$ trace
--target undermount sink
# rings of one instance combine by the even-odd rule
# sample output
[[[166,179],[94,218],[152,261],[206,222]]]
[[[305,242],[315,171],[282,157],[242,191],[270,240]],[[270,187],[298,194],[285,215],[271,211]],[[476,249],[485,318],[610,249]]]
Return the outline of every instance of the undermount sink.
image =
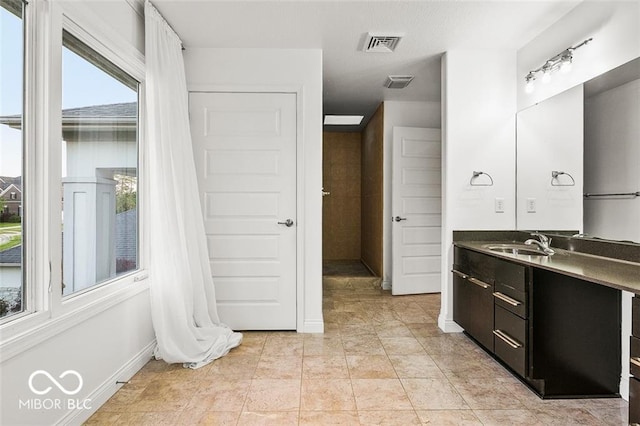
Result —
[[[531,246],[520,244],[491,244],[483,246],[491,251],[502,253],[514,254],[515,255],[538,256],[548,256],[548,254]]]

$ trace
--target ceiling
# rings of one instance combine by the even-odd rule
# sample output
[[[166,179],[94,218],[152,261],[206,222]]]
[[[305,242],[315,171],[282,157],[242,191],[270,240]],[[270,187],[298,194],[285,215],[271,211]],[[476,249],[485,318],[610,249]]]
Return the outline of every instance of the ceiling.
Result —
[[[264,48],[319,48],[323,50],[323,105],[325,114],[365,114],[364,125],[382,100],[416,101],[440,101],[440,57],[446,50],[492,48],[519,49],[578,4],[581,0],[529,1],[520,0],[498,1],[461,0],[423,1],[277,1],[155,0],[154,4],[180,36],[185,47]],[[379,34],[400,34],[404,36],[393,53],[363,53],[361,47],[368,32]],[[394,74],[412,74],[416,77],[406,89],[388,89],[383,86],[387,76]]]

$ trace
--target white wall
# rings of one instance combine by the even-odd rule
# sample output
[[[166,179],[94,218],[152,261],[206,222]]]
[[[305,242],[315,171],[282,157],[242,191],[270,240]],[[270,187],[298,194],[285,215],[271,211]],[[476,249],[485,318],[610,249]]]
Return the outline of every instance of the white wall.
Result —
[[[321,196],[322,180],[322,51],[318,49],[297,50],[293,49],[244,49],[190,48],[185,51],[185,64],[189,91],[249,91],[299,92],[299,118],[301,127],[302,149],[298,154],[298,183],[299,187],[298,236],[298,332],[323,332],[322,301],[322,202]]]
[[[640,56],[640,1],[584,1],[562,18],[518,51],[517,57],[518,111],[555,95]],[[554,73],[551,82],[544,84],[538,79],[533,93],[527,94],[525,90],[525,77],[530,70],[537,69],[549,58],[569,47],[591,37],[593,41],[575,51],[572,69],[570,73]]]
[[[437,102],[419,102],[385,101],[383,123],[384,132],[383,141],[383,178],[384,182],[383,221],[383,288],[391,289],[392,265],[392,228],[390,219],[393,215],[391,208],[392,172],[393,126],[432,128],[441,129],[441,104]]]
[[[100,16],[105,31],[109,31],[126,41],[131,47],[141,53],[144,53],[144,0],[92,0],[88,1],[68,0],[63,0],[59,2],[68,8],[72,8],[76,10],[76,15],[81,16],[87,14]]]
[[[443,108],[442,122],[443,136],[443,219],[442,293],[439,326],[446,331],[460,331],[459,327],[453,322],[452,281],[450,270],[453,262],[452,237],[453,230],[480,230],[499,229],[506,230],[515,228],[515,166],[516,52],[507,50],[457,50],[447,52],[443,58],[442,72],[443,80],[442,90]],[[482,171],[490,174],[494,182],[493,186],[471,186],[470,181],[473,171]],[[504,213],[495,212],[495,198],[504,198]]]
[[[640,191],[640,104],[640,80],[636,80],[596,95],[585,101],[585,138],[584,142],[585,156],[585,193],[615,193]],[[614,198],[585,199],[584,224],[584,231],[590,235],[617,240],[630,240],[640,243],[640,199]]]
[[[2,359],[2,379],[0,383],[0,397],[2,408],[0,415],[0,423],[4,425],[42,425],[63,422],[80,423],[101,406],[122,385],[116,385],[115,381],[126,381],[150,359],[155,337],[151,322],[148,289],[133,296],[98,314],[89,316],[85,321],[77,321],[73,327],[67,328],[10,358],[4,353]],[[81,374],[84,383],[79,393],[71,397],[63,394],[55,385],[51,392],[44,396],[33,395],[28,385],[29,376],[36,370],[46,370],[68,389],[73,389],[77,382],[71,377],[57,379],[65,370],[74,370]],[[20,408],[19,401],[27,401],[34,398],[62,400],[61,409],[36,409]],[[91,410],[69,411],[66,406],[68,399],[80,400],[84,404],[85,399],[92,399],[87,405]],[[33,382],[37,389],[44,389],[52,384],[45,378],[40,377]]]
[[[94,177],[98,175],[97,169],[136,169],[138,165],[137,144],[135,140],[133,141],[114,141],[92,142],[66,142],[66,174],[63,176],[76,177]]]
[[[579,85],[553,97],[519,112],[517,116],[517,230],[534,230],[557,229],[582,231],[583,213],[583,140],[584,128],[583,107],[584,103],[583,86]],[[561,175],[556,179],[552,179],[552,171],[562,171],[570,174],[573,179],[566,175]]]
[[[144,273],[138,273],[136,282],[131,275],[114,283],[65,301],[58,312],[43,311],[3,324],[0,334],[0,425],[38,425],[62,423],[78,424],[85,420],[122,385],[116,385],[117,380],[127,380],[150,359],[155,339],[151,322],[148,281],[144,279]],[[119,46],[130,52],[137,51],[137,58],[142,45],[140,35],[144,31],[142,19],[125,0],[97,2],[82,2],[72,1],[56,2],[61,8],[52,8],[51,26],[42,26],[40,31],[50,30],[61,33],[56,24],[60,22],[59,11],[65,11],[70,19],[100,39],[104,36],[110,37],[110,46]],[[64,394],[42,375],[34,382],[40,389],[52,386],[51,392],[43,396],[35,395],[28,387],[29,376],[36,370],[45,370],[70,389],[74,386],[73,378],[59,379],[59,375],[67,370],[75,370],[82,376],[83,385],[79,393],[71,397]],[[34,398],[55,400],[60,399],[63,405],[60,409],[30,409],[19,405],[20,400],[26,401]],[[87,409],[73,410],[65,406],[70,398],[84,402]],[[34,273],[27,276],[39,279],[33,286],[47,290],[42,275]],[[49,265],[29,265],[29,258],[26,264],[39,270],[49,270]],[[30,7],[47,8],[44,2],[30,2]],[[44,259],[45,247],[37,247],[38,259]],[[46,79],[56,88],[54,73]],[[52,34],[44,34],[46,40],[52,39]],[[61,269],[53,267],[54,274]],[[104,296],[98,298],[91,298],[97,294]],[[34,326],[24,327],[28,323]]]

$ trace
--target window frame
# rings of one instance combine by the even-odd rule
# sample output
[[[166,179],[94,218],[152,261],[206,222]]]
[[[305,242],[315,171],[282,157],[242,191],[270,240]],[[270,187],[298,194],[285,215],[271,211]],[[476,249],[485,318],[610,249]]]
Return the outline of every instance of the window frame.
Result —
[[[141,90],[142,82],[112,58],[104,53],[111,50],[65,15],[63,15],[62,33],[66,32],[90,49],[137,81],[137,106],[138,104],[136,131],[137,169],[137,178],[140,174],[140,129],[141,125],[140,106],[142,99],[142,94]],[[137,268],[109,278],[69,294],[62,294],[63,275],[61,270],[59,277],[54,275],[52,280],[53,294],[61,294],[62,306],[73,305],[72,299],[97,290],[101,287],[110,285],[131,274],[135,274],[141,269],[140,256],[137,256]],[[49,159],[54,164],[51,164],[50,182],[60,182],[62,173],[60,159],[62,154],[61,145],[54,142],[55,150]],[[53,230],[60,226],[60,218],[59,213],[63,211],[62,200],[62,192],[59,199],[51,202],[59,201],[58,212],[52,211],[50,215],[52,222],[50,226]],[[58,140],[62,142],[62,73],[61,71],[60,100],[60,106],[58,110],[60,117],[60,122],[58,126]],[[56,235],[52,235],[51,239],[60,240],[58,246],[62,247],[62,233],[58,231]],[[60,39],[60,60],[62,65],[62,56],[64,48],[64,34]],[[56,260],[56,264],[63,265],[63,252],[60,251],[60,261]],[[140,250],[139,238],[136,239],[137,255]],[[136,220],[139,226],[140,212],[138,208]],[[73,53],[90,63],[90,61],[78,53]],[[141,228],[137,225],[138,235]],[[54,193],[49,190],[49,194]]]
[[[27,288],[27,272],[31,262],[27,251],[30,244],[27,239],[30,235],[27,232],[28,221],[24,210],[25,203],[29,201],[29,197],[24,194],[28,191],[27,186],[27,179],[25,179],[28,153],[27,146],[27,129],[26,114],[28,93],[27,89],[29,85],[27,81],[28,67],[31,61],[32,50],[29,46],[29,41],[31,38],[34,25],[32,25],[33,17],[32,8],[28,8],[28,3],[22,2],[22,49],[23,53],[22,68],[22,92],[22,129],[21,133],[22,153],[22,184],[21,205],[23,206],[21,223],[22,229],[22,262],[21,266],[22,284],[22,311],[14,314],[6,316],[0,319],[0,338],[4,336],[4,326],[14,321],[18,321],[31,314],[30,308],[34,305],[31,300],[33,292]],[[4,208],[8,211],[8,205]]]
[[[145,68],[143,55],[93,13],[82,8],[75,2],[29,2],[23,9],[24,42],[23,153],[23,234],[24,248],[23,279],[23,311],[0,320],[0,362],[5,360],[148,289],[148,281],[145,215],[148,183],[146,177],[146,145],[144,135]],[[52,143],[61,139],[62,113],[62,37],[64,29],[138,81],[138,262],[137,269],[97,284],[86,290],[62,297],[62,235],[60,231],[61,193],[61,144]]]

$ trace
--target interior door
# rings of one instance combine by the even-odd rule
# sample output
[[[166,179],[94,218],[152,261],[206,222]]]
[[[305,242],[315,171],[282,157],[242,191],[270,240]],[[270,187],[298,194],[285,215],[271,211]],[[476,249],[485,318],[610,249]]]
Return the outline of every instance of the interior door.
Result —
[[[198,93],[190,93],[190,110],[195,159],[212,271],[221,321],[237,330],[251,330],[296,329],[296,95],[288,93]]]
[[[441,269],[440,265],[441,253],[441,131],[436,129],[393,127],[392,179],[392,275],[392,295],[441,292]]]

